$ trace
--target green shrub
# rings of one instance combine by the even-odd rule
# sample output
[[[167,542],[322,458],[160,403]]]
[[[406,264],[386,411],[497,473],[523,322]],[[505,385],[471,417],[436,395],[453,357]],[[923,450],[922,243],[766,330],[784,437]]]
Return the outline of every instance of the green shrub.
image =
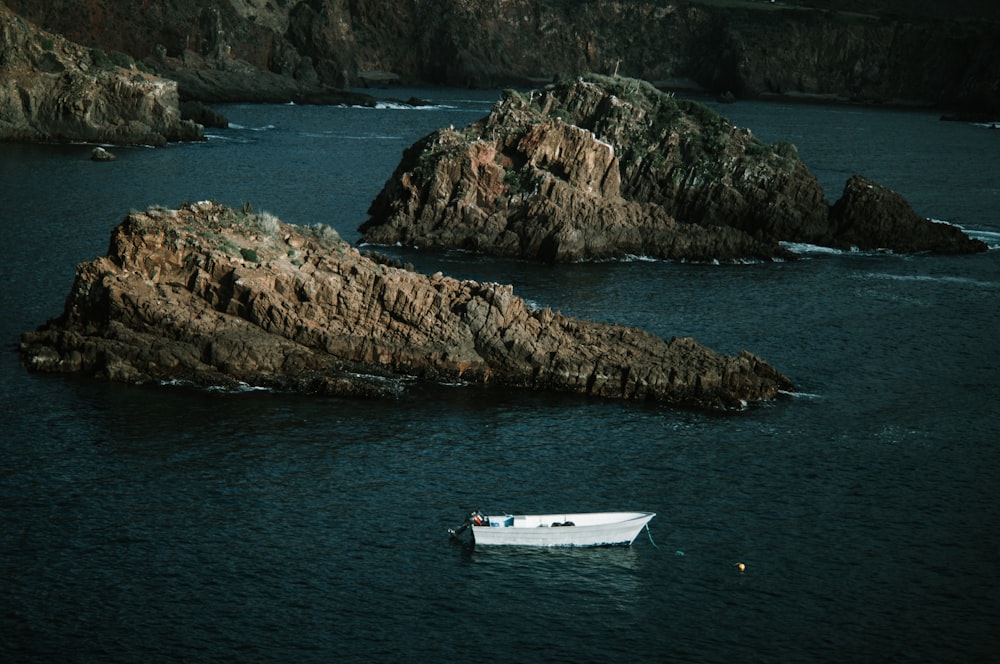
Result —
[[[129,69],[136,64],[135,60],[128,54],[118,51],[114,51],[106,52],[99,48],[95,47],[90,49],[90,55],[92,64],[98,68],[108,70],[118,67],[122,68]]]
[[[245,248],[241,248],[240,253],[244,260],[252,262],[259,262],[259,257],[256,251],[252,249]]]
[[[115,66],[128,69],[132,67],[134,63],[134,59],[128,54],[118,51],[111,50],[107,55],[110,62]]]
[[[330,226],[321,222],[310,227],[315,238],[324,246],[332,246],[340,243],[341,239],[338,232]]]
[[[771,149],[761,141],[755,138],[752,138],[745,143],[745,154],[750,157],[761,159],[762,158],[766,158],[767,154]]]
[[[507,188],[507,195],[511,196],[515,196],[528,193],[533,191],[535,186],[534,177],[531,172],[525,169],[521,169],[505,168],[504,178],[504,182]]]
[[[232,241],[227,238],[222,238],[218,246],[219,250],[234,256],[242,252]]]
[[[90,49],[91,60],[94,66],[103,69],[109,69],[114,66],[111,60],[103,50],[95,47]]]
[[[795,145],[785,140],[778,140],[773,147],[775,152],[780,156],[786,159],[793,160],[798,160],[799,156]]]
[[[506,99],[510,99],[518,103],[523,104],[524,102],[524,97],[516,90],[509,88],[505,88],[502,92],[502,98]]]
[[[690,99],[686,99],[678,102],[679,107],[685,112],[698,124],[702,127],[703,132],[712,131],[719,131],[725,122],[724,118],[704,104]]]
[[[276,236],[280,229],[280,220],[274,215],[265,211],[258,213],[250,214],[242,219],[240,223],[241,228],[246,232],[258,232],[266,236]]]

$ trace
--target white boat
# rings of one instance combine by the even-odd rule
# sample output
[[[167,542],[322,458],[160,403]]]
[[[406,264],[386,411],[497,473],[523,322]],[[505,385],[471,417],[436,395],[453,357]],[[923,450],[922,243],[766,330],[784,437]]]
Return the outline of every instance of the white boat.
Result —
[[[620,512],[564,513],[528,515],[485,515],[478,511],[471,513],[461,527],[448,531],[454,539],[469,529],[475,546],[487,546],[502,545],[548,547],[625,546],[629,546],[650,520],[656,515],[652,512]]]

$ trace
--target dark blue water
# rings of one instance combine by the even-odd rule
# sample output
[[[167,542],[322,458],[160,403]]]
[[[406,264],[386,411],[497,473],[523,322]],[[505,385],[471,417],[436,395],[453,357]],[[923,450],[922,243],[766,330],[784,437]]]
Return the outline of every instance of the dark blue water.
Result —
[[[776,403],[733,416],[712,416],[572,397],[441,386],[381,402],[318,399],[263,392],[227,394],[172,387],[129,387],[73,377],[28,374],[17,363],[17,336],[60,313],[76,264],[105,252],[110,231],[130,209],[213,198],[236,207],[247,201],[292,223],[331,223],[349,240],[406,146],[436,126],[463,125],[486,113],[493,93],[420,90],[439,105],[427,110],[257,106],[225,106],[234,127],[212,131],[208,143],[117,150],[117,162],[92,164],[87,146],[0,146],[3,258],[0,262],[0,408],[0,657],[5,661],[145,662],[150,661],[725,661],[991,661],[1000,647],[1000,386],[1000,178],[1000,132],[912,112],[742,102],[720,109],[765,140],[791,139],[834,199],[849,174],[859,171],[904,193],[922,214],[961,224],[994,249],[964,258],[809,252],[803,261],[776,264],[693,265],[645,261],[548,267],[455,254],[399,254],[422,270],[507,283],[528,300],[574,315],[637,325],[666,337],[690,335],[722,352],[755,351],[794,379],[798,391]],[[631,549],[470,551],[449,544],[446,533],[473,507],[497,512],[653,510],[652,541],[643,535]]]

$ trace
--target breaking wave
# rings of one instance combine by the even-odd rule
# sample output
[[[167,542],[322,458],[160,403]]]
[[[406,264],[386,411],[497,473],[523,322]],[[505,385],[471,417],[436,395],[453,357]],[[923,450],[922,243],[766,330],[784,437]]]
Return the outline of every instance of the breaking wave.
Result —
[[[208,392],[227,394],[240,394],[254,392],[274,392],[272,388],[261,386],[252,385],[241,381],[232,385],[201,386],[189,380],[175,379],[159,381],[161,386],[200,390]]]
[[[269,131],[277,128],[275,124],[270,124],[259,126],[248,126],[237,123],[230,122],[228,126],[229,129],[239,130],[260,131]]]
[[[813,393],[801,392],[793,391],[779,390],[779,393],[785,396],[798,399],[817,400],[822,399],[821,395]]]
[[[406,110],[429,111],[454,110],[458,107],[444,104],[430,104],[412,105],[397,101],[377,101],[373,108],[377,110]],[[372,108],[370,107],[361,107],[364,108]]]
[[[1000,249],[1000,232],[996,231],[976,230],[963,229],[971,238],[980,240],[985,243],[990,250],[995,250]]]
[[[782,241],[779,245],[797,255],[803,256],[814,255],[840,255],[856,253],[861,253],[854,250],[845,250],[813,244]]]

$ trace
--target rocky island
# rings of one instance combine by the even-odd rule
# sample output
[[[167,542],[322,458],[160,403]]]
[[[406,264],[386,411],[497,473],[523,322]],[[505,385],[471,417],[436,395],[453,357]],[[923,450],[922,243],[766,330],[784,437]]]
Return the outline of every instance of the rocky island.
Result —
[[[639,255],[665,259],[712,260],[792,258],[782,242],[902,252],[968,253],[986,251],[986,245],[965,235],[959,228],[922,218],[897,194],[859,176],[850,179],[840,200],[830,206],[817,180],[787,141],[768,146],[699,102],[680,99],[640,80],[591,74],[526,93],[508,90],[487,117],[458,130],[453,127],[435,131],[406,150],[398,167],[369,209],[370,219],[359,228],[366,242],[436,249],[458,249],[556,262],[602,259]]]
[[[180,381],[200,386],[237,386],[243,384],[310,393],[366,397],[396,395],[415,381],[445,381],[568,392],[607,398],[641,400],[696,409],[739,409],[792,388],[789,380],[761,359],[745,351],[736,356],[720,355],[688,338],[663,339],[637,329],[570,318],[548,308],[533,309],[507,285],[455,280],[439,273],[428,276],[393,265],[391,260],[363,255],[326,226],[300,227],[284,224],[271,215],[202,202],[172,210],[160,207],[130,213],[113,232],[107,255],[80,265],[62,316],[21,337],[20,352],[25,366],[35,371],[84,373],[130,383]]]

